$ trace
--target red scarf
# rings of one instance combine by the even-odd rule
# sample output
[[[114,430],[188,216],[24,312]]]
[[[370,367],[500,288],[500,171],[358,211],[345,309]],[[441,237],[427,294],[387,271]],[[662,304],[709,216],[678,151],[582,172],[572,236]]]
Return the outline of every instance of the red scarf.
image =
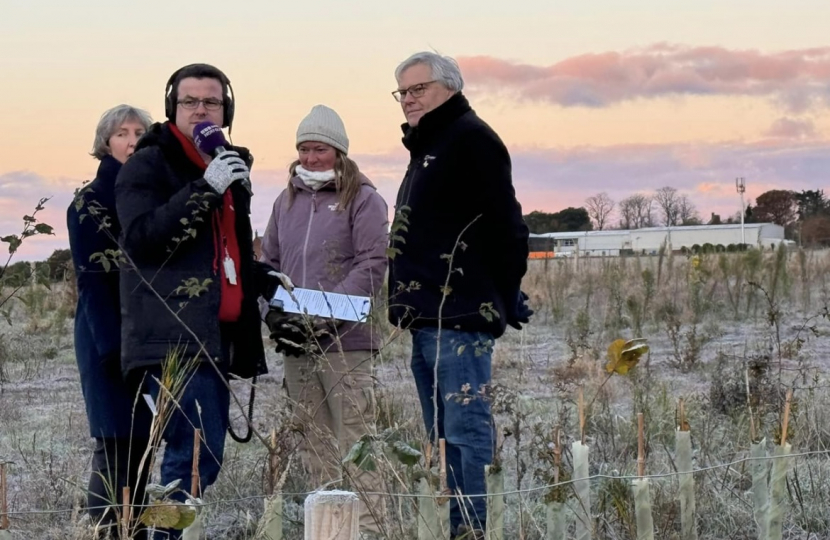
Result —
[[[222,206],[213,214],[212,219],[214,238],[214,258],[213,267],[214,273],[220,273],[221,291],[219,313],[219,321],[224,322],[236,322],[241,317],[243,293],[241,282],[241,264],[240,250],[235,229],[235,210],[231,190],[227,189],[224,194]],[[187,157],[195,164],[203,170],[207,167],[202,157],[192,142],[184,136],[174,124],[168,123],[169,127],[181,144]],[[231,284],[227,278],[223,262],[226,256],[232,258],[237,278],[236,285]]]

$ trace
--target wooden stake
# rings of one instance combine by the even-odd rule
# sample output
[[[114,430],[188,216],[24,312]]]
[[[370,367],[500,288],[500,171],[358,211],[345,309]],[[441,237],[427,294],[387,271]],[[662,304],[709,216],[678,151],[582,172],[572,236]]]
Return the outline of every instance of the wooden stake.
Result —
[[[644,423],[643,413],[638,413],[638,476],[641,477],[645,475],[645,462]]]
[[[554,441],[554,458],[555,462],[554,477],[554,484],[557,484],[559,481],[561,462],[561,455],[560,432],[560,428],[557,426],[555,430]]]
[[[446,490],[447,486],[446,454],[445,445],[445,439],[441,438],[439,441],[439,452],[440,466],[439,470],[440,486],[439,485],[441,494]]]
[[[585,422],[584,399],[584,392],[582,387],[579,388],[578,401],[579,427],[580,431],[580,441],[584,446],[585,442],[585,437],[584,428]]]
[[[687,421],[686,422],[685,406],[683,398],[679,398],[679,427],[680,431],[689,431],[690,427]]]
[[[199,466],[201,429],[194,429],[193,453],[191,479],[191,494],[193,498],[199,498],[200,481]]]
[[[747,400],[747,404],[749,413],[750,427],[751,443],[755,444],[757,440],[757,434],[754,421],[754,415],[752,410],[748,368],[745,368],[745,380]]]
[[[318,491],[309,495],[304,502],[304,536],[309,539],[344,540],[357,540],[359,531],[359,496],[355,493],[337,490],[338,491]]]
[[[122,516],[123,538],[130,538],[129,530],[131,518],[131,506],[130,502],[131,492],[129,485],[122,488],[122,506],[123,504]]]
[[[8,530],[10,526],[8,515],[7,482],[6,469],[6,462],[0,462],[0,530]]]
[[[277,458],[278,460],[277,451],[277,440],[276,429],[272,427],[270,435],[269,462],[269,475],[267,488],[269,497],[273,496],[276,486],[277,479],[276,476]]]
[[[781,447],[785,446],[787,437],[788,426],[790,410],[791,402],[793,393],[793,389],[789,389],[786,395],[785,407],[784,412],[782,425],[781,440]]]

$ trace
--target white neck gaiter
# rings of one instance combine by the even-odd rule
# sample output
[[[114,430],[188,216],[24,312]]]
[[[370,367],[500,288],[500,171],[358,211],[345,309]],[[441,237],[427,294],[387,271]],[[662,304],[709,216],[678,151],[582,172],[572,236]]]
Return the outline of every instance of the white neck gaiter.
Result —
[[[300,165],[296,165],[295,172],[307,187],[315,191],[316,191],[331,181],[335,179],[335,174],[334,170],[322,171],[309,171],[305,169]]]

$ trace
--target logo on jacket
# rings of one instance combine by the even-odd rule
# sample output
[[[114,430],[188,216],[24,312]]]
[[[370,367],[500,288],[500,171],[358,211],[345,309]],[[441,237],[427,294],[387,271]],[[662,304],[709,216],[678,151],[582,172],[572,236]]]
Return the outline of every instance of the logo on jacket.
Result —
[[[340,208],[340,202],[337,202],[337,203],[329,205],[328,204],[328,209],[331,211],[338,211]]]
[[[429,166],[429,162],[436,159],[436,157],[431,155],[426,155],[424,158],[423,167],[425,168]]]

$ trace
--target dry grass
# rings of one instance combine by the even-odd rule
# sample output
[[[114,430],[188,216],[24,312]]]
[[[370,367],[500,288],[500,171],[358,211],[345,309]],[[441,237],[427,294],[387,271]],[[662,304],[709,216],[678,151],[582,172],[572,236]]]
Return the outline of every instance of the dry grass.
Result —
[[[636,473],[636,412],[644,412],[647,428],[647,470],[653,474],[672,473],[676,399],[685,398],[692,430],[695,468],[703,468],[746,457],[750,444],[745,377],[748,371],[755,423],[770,443],[778,438],[783,389],[796,388],[789,437],[795,451],[826,451],[830,446],[830,383],[825,379],[830,355],[830,321],[824,317],[830,299],[830,251],[815,252],[714,254],[694,259],[672,254],[645,258],[570,259],[533,261],[524,285],[537,315],[523,332],[511,330],[498,344],[494,358],[494,382],[505,396],[496,418],[499,429],[508,428],[501,454],[508,491],[540,487],[551,477],[551,463],[543,453],[558,426],[563,436],[565,473],[570,470],[569,444],[579,436],[575,400],[580,386],[591,405],[586,426],[586,441],[591,449],[591,474],[623,475]],[[82,538],[85,533],[81,510],[91,450],[71,342],[71,318],[56,316],[71,302],[56,289],[30,305],[15,303],[12,325],[0,331],[0,371],[5,378],[0,389],[0,460],[14,461],[10,469],[10,502],[12,511],[71,509],[68,514],[12,516],[15,538]],[[216,485],[207,494],[206,522],[212,538],[251,538],[262,507],[261,501],[221,502],[265,493],[268,452],[259,442],[239,445],[228,438],[224,469]],[[755,538],[745,465],[699,473],[696,478],[699,538]],[[395,428],[403,439],[417,446],[425,442],[419,406],[408,366],[409,340],[404,333],[384,349],[378,369],[378,429]],[[824,503],[830,495],[830,462],[824,454],[795,460],[789,479],[784,538],[830,538],[830,523]],[[634,538],[633,508],[628,481],[602,478],[591,485],[597,538]],[[506,536],[531,540],[545,537],[544,489],[507,498]],[[284,420],[287,403],[282,390],[282,358],[269,352],[270,374],[260,380],[254,424],[264,434]],[[630,376],[606,378],[604,367],[606,346],[617,337],[647,337],[652,350]],[[656,538],[675,538],[680,530],[676,477],[652,481]],[[285,485],[285,534],[288,539],[302,538],[302,494],[308,488],[297,460],[292,460]],[[390,497],[387,537],[403,540],[414,537],[414,500]],[[383,460],[378,462],[389,493],[411,493],[418,469]],[[232,410],[235,425],[241,424],[241,412]],[[242,395],[248,393],[244,383],[233,383]]]

